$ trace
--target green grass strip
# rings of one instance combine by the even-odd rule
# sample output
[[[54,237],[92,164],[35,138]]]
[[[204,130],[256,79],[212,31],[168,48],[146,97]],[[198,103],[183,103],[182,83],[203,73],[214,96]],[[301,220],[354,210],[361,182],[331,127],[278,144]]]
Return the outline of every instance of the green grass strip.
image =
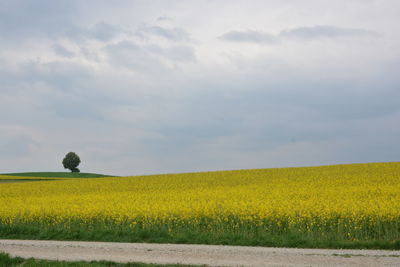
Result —
[[[82,173],[62,172],[25,172],[21,173],[14,173],[0,174],[3,175],[12,176],[33,177],[41,177],[60,178],[91,178],[110,177],[114,177],[116,176],[107,175],[92,173]]]
[[[132,263],[118,263],[107,261],[93,261],[89,262],[83,261],[76,262],[58,261],[33,259],[33,258],[26,259],[19,257],[12,257],[5,253],[0,252],[0,266],[7,267],[15,267],[19,266],[30,267],[35,267],[39,266],[44,267],[79,267],[83,266],[98,267],[102,267],[106,266],[109,267],[113,266],[118,267],[187,267],[206,266],[204,265],[191,265],[169,264],[165,265],[161,264]]]
[[[390,236],[383,238],[370,237],[356,240],[346,238],[346,235],[341,235],[336,232],[301,232],[294,230],[276,231],[266,231],[262,229],[250,228],[229,229],[222,227],[214,227],[208,230],[200,227],[171,227],[167,225],[153,225],[143,228],[139,226],[132,227],[126,224],[104,223],[90,223],[86,225],[78,222],[70,224],[67,227],[61,224],[49,225],[45,225],[38,223],[28,223],[20,222],[12,224],[0,224],[0,239],[58,240],[83,241],[125,242],[136,243],[134,242],[155,243],[196,244],[231,245],[277,247],[309,248],[376,249],[391,249],[396,250],[400,249],[400,239]]]

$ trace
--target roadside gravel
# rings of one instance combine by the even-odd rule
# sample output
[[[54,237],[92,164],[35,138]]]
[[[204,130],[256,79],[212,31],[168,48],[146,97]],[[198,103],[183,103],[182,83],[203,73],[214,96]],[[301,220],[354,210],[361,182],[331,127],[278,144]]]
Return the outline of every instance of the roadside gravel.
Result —
[[[204,264],[212,266],[400,266],[400,251],[374,250],[352,250],[318,249],[275,248],[257,247],[200,245],[160,244],[134,243],[98,242],[64,241],[9,240],[8,240],[0,240],[0,250],[14,256],[26,258],[34,257],[40,259],[72,261],[81,261],[104,260],[118,262],[138,262],[166,264],[170,263],[191,264]]]

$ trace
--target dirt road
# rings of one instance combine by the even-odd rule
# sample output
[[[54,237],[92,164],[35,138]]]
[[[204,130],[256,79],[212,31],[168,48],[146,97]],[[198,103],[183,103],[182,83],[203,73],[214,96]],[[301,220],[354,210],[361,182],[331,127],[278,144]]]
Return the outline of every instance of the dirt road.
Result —
[[[274,248],[230,246],[198,245],[159,244],[127,243],[97,242],[53,241],[9,240],[0,240],[0,251],[6,252],[13,256],[18,256],[27,258],[31,257],[45,259],[53,259],[69,261],[86,260],[105,260],[117,262],[173,263],[192,264],[204,264],[212,266],[400,266],[400,251],[368,250],[341,250]]]

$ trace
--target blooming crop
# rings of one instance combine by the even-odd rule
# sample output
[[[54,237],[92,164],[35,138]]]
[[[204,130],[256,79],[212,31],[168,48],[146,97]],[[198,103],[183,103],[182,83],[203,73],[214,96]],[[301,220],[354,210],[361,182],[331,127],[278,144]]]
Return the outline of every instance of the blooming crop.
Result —
[[[78,220],[83,223],[95,220],[129,223],[133,226],[140,225],[144,227],[154,224],[163,224],[167,226],[185,225],[189,226],[202,225],[203,229],[221,227],[232,230],[243,227],[258,227],[266,231],[295,229],[299,231],[349,231],[349,237],[356,235],[363,236],[366,232],[389,231],[398,237],[400,217],[400,163],[372,163],[313,167],[265,169],[143,176],[87,179],[62,179],[22,183],[0,184],[0,222],[10,224],[18,222],[39,222],[45,225]]]

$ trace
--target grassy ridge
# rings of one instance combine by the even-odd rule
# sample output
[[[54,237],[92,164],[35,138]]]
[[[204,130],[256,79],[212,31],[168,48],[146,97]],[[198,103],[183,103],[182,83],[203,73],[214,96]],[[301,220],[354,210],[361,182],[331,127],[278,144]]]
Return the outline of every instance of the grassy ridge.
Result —
[[[8,254],[0,252],[0,266],[11,267],[23,266],[26,267],[35,267],[39,266],[44,267],[87,267],[85,266],[94,267],[109,267],[113,266],[118,267],[196,267],[193,265],[187,265],[169,264],[165,265],[159,264],[132,263],[118,263],[106,261],[93,261],[89,262],[81,261],[77,262],[55,261],[34,259],[32,258],[26,259],[19,257],[10,257]]]
[[[110,177],[114,177],[116,176],[107,175],[92,173],[81,173],[61,172],[26,172],[22,173],[14,173],[0,174],[2,175],[11,176],[32,177],[36,177],[55,178],[91,178]]]

